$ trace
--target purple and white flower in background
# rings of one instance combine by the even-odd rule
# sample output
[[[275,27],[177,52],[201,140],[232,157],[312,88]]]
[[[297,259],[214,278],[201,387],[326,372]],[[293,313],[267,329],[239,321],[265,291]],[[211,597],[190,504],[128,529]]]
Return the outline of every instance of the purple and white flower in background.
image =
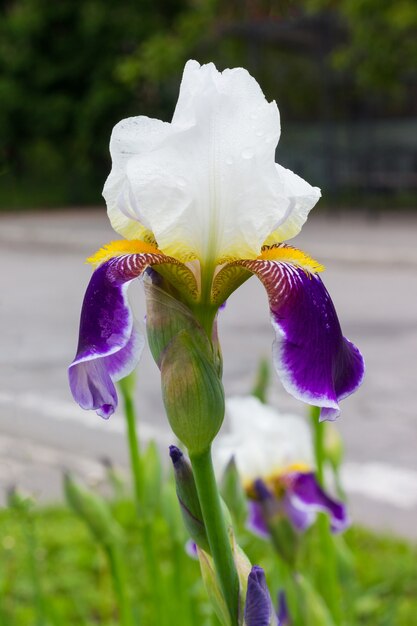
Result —
[[[278,413],[273,407],[263,404],[253,396],[230,398],[226,400],[226,414],[229,418],[230,432],[215,441],[213,450],[215,466],[219,474],[224,470],[231,457],[234,457],[236,465],[243,482],[249,501],[248,527],[256,534],[265,538],[269,537],[268,522],[265,515],[265,503],[275,515],[280,515],[289,519],[294,529],[301,532],[307,529],[314,521],[319,511],[329,514],[332,530],[338,532],[344,531],[349,524],[345,505],[329,496],[322,488],[315,477],[313,445],[309,427],[305,420],[298,416]]]
[[[194,60],[185,65],[179,96],[171,124],[143,116],[125,119],[115,126],[110,141],[112,169],[103,189],[112,226],[124,239],[108,244],[90,258],[96,268],[87,290],[82,308],[78,350],[69,370],[70,386],[75,399],[84,409],[93,409],[108,418],[118,405],[114,383],[132,371],[140,357],[143,341],[135,328],[127,294],[128,284],[151,267],[173,286],[179,300],[186,305],[211,339],[218,310],[232,293],[252,275],[257,275],[266,289],[275,336],[273,351],[274,364],[286,390],[298,399],[322,407],[322,419],[335,419],[339,413],[339,401],[354,391],[362,381],[364,370],[363,360],[358,349],[343,336],[333,304],[319,274],[325,268],[305,253],[283,243],[298,234],[320,195],[320,191],[289,170],[275,163],[275,153],[280,134],[280,117],[276,103],[267,101],[256,81],[241,67],[220,72],[211,64],[201,66]]]

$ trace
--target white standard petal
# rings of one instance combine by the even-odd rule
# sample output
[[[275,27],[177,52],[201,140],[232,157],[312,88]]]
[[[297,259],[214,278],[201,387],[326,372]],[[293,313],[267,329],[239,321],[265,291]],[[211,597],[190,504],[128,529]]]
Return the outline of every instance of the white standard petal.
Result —
[[[115,230],[129,238],[153,235],[162,251],[184,260],[197,257],[206,265],[212,266],[231,258],[255,258],[271,232],[280,228],[279,235],[293,236],[301,227],[309,211],[319,197],[319,192],[294,174],[275,164],[275,150],[280,134],[279,112],[275,102],[267,102],[257,82],[242,68],[228,69],[221,73],[211,64],[201,66],[195,61],[190,61],[185,66],[179,97],[171,125],[144,117],[130,118],[115,126],[111,141],[113,167],[104,189],[110,218]]]
[[[217,438],[213,446],[213,457],[217,472],[221,474],[231,457],[234,456],[239,471],[244,481],[251,481],[260,477],[269,477],[272,473],[281,471],[295,464],[302,464],[314,468],[314,456],[312,440],[310,430],[305,420],[299,416],[288,414],[281,414],[272,407],[261,403],[258,399],[252,396],[227,398],[226,403],[226,415],[229,419],[230,433]]]
[[[183,250],[193,253],[204,262],[212,262],[227,257],[253,257],[257,255],[266,237],[288,212],[289,200],[282,193],[282,184],[274,163],[275,149],[280,133],[279,113],[275,103],[268,103],[256,81],[244,69],[238,68],[219,73],[212,64],[200,67],[196,62],[189,62],[185,69],[178,102],[172,122],[172,134],[151,152],[139,154],[128,161],[127,174],[142,221],[154,232],[160,248],[166,253],[177,255]]]
[[[114,230],[128,239],[145,238],[150,234],[149,224],[141,223],[141,216],[129,182],[126,175],[127,164],[134,156],[151,152],[156,146],[160,144],[171,131],[171,124],[143,116],[125,118],[115,126],[112,133],[110,143],[110,151],[112,159],[112,170],[105,183],[103,193],[107,206],[109,219]]]
[[[321,197],[321,192],[319,188],[312,186],[299,176],[290,170],[276,164],[277,171],[281,181],[282,187],[282,194],[289,199],[287,212],[280,223],[276,225],[273,231],[265,241],[265,245],[270,245],[288,240],[296,236],[300,231],[307,219],[310,211],[315,205]]]

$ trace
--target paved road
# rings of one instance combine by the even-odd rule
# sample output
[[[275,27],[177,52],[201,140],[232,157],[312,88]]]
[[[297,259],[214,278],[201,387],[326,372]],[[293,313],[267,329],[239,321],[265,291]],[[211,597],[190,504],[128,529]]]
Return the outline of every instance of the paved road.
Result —
[[[14,482],[31,489],[41,498],[56,497],[60,492],[60,474],[62,467],[73,468],[93,481],[102,478],[102,467],[96,460],[106,454],[125,466],[126,460],[122,416],[116,415],[107,423],[73,405],[67,386],[66,366],[71,361],[76,345],[80,304],[91,269],[82,262],[86,256],[114,236],[103,211],[79,211],[0,217],[0,265],[1,269],[0,322],[2,345],[0,360],[0,490]],[[346,444],[345,482],[350,494],[353,518],[389,530],[417,538],[417,410],[416,405],[417,373],[417,216],[386,215],[377,219],[356,214],[329,216],[319,214],[311,218],[295,243],[328,266],[324,278],[338,310],[345,334],[361,347],[367,362],[366,382],[358,393],[344,402],[339,426]],[[220,320],[220,334],[224,353],[226,390],[228,394],[245,393],[251,386],[258,358],[269,354],[272,338],[265,293],[256,279],[251,279],[230,300]],[[159,395],[159,374],[147,352],[139,368],[138,399],[143,440],[156,436],[163,446],[170,441]],[[303,411],[303,407],[285,393],[278,380],[273,380],[271,401],[281,409]],[[144,315],[143,298],[138,284],[130,291],[137,304],[138,320]]]

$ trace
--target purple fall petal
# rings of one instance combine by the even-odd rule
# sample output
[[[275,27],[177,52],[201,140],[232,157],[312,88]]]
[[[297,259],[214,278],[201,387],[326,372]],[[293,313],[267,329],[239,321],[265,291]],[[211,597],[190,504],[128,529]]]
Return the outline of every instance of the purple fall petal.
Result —
[[[359,350],[343,336],[334,306],[328,293],[319,276],[288,263],[260,259],[258,260],[237,262],[258,276],[263,283],[268,293],[272,322],[276,335],[273,350],[274,364],[286,390],[296,398],[310,404],[322,407],[321,419],[334,420],[340,414],[339,401],[352,393],[361,384],[364,373],[364,362]]]
[[[284,496],[282,502],[285,513],[296,531],[303,532],[312,525],[316,517],[316,510],[314,510],[300,502],[287,492]]]
[[[169,258],[161,254],[143,253],[145,254],[129,254],[114,258],[104,263],[93,273],[84,298],[80,321],[79,343],[76,356],[69,368],[69,383],[74,399],[85,409],[95,409],[101,417],[108,418],[113,413],[117,405],[117,395],[114,383],[129,374],[137,364],[145,341],[134,328],[132,314],[127,297],[127,289],[130,282],[141,274],[148,265],[169,262]]]
[[[272,604],[267,586],[264,572],[260,566],[253,566],[249,575],[244,614],[245,622],[246,626],[270,626],[272,615]]]
[[[341,532],[346,529],[349,524],[345,505],[331,498],[326,494],[317,481],[314,473],[296,473],[292,476],[291,487],[287,489],[288,499],[288,503],[285,507],[294,524],[299,530],[303,530],[313,522],[315,513],[319,511],[327,513],[330,517],[332,532]],[[310,523],[302,527],[302,519],[306,523],[308,519],[310,515]],[[298,515],[299,526],[297,526],[296,520]]]

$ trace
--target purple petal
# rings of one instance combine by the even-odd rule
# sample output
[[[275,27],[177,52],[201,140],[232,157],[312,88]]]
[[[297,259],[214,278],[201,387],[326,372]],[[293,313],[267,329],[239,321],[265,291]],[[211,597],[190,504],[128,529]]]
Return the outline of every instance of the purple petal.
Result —
[[[286,595],[284,590],[280,590],[278,596],[278,614],[277,612],[279,626],[289,626],[291,623],[288,607]]]
[[[198,560],[197,544],[193,541],[191,539],[186,542],[185,546],[185,550],[188,556],[194,560]]]
[[[259,277],[267,290],[270,307],[272,324],[276,334],[273,350],[274,364],[286,390],[296,398],[310,404],[322,407],[321,419],[333,420],[340,414],[339,401],[355,391],[362,381],[364,373],[364,362],[359,350],[343,336],[334,306],[326,289],[318,275],[288,263],[262,259],[238,262]]]
[[[332,532],[340,532],[346,529],[349,524],[345,505],[342,503],[331,498],[326,494],[317,481],[314,473],[294,473],[292,477],[291,484],[287,491],[288,497],[288,503],[284,505],[294,524],[298,529],[303,530],[313,522],[315,513],[319,511],[328,513],[330,517]],[[304,515],[304,528],[302,525],[302,519]],[[308,516],[310,516],[310,523],[307,523]],[[297,523],[297,515],[298,517],[298,526]]]
[[[127,297],[128,284],[142,273],[149,264],[166,263],[168,258],[161,254],[143,253],[145,254],[129,254],[113,258],[100,266],[93,274],[86,291],[81,312],[79,342],[76,356],[69,369],[69,382],[74,399],[85,409],[95,409],[99,415],[108,419],[117,406],[117,395],[114,383],[129,374],[137,364],[144,344],[143,339],[133,327],[133,318]]]
[[[312,525],[316,517],[316,511],[300,503],[287,492],[284,496],[282,502],[285,513],[295,529],[300,532],[303,532]]]
[[[267,586],[264,572],[260,566],[253,566],[249,575],[244,614],[245,622],[246,626],[270,626],[272,615],[272,604]]]
[[[81,360],[77,363],[72,364],[69,369],[69,377],[70,387],[74,398],[83,409],[95,409],[100,416],[107,419],[112,415],[117,405],[117,395],[114,382],[121,379],[133,370],[137,363],[143,348],[143,338],[132,328],[132,334],[126,346],[117,352],[106,357],[95,357],[85,361]]]
[[[248,516],[246,524],[247,528],[254,534],[264,539],[268,539],[270,535],[266,524],[262,510],[262,506],[259,502],[252,500],[248,500]]]

